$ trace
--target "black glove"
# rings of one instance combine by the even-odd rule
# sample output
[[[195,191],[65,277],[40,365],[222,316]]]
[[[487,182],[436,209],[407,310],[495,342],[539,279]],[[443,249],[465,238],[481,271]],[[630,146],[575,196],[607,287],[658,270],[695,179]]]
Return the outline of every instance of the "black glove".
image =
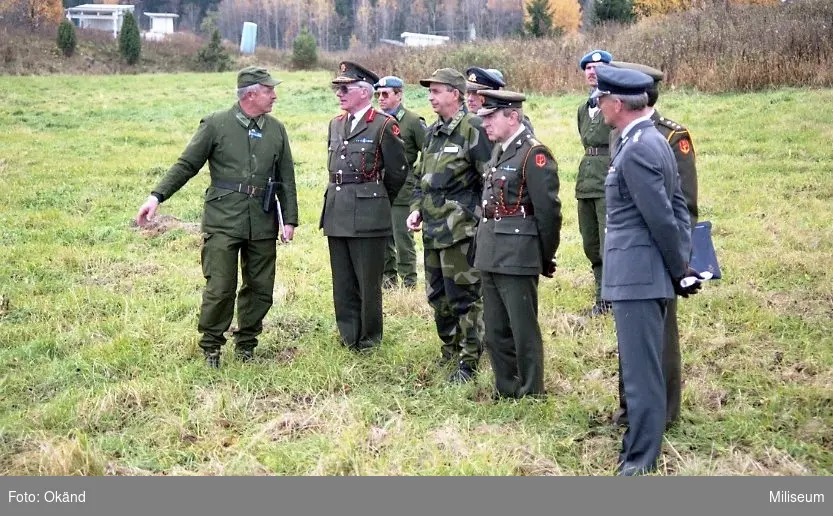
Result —
[[[701,281],[703,278],[698,272],[689,266],[687,268],[686,273],[681,277],[673,279],[673,286],[676,294],[684,298],[686,298],[699,292],[702,287]],[[696,280],[691,284],[687,286],[684,286],[680,283],[687,278],[695,278]]]
[[[553,278],[554,274],[556,270],[556,263],[554,258],[552,260],[543,264],[543,268],[542,275],[548,278]]]

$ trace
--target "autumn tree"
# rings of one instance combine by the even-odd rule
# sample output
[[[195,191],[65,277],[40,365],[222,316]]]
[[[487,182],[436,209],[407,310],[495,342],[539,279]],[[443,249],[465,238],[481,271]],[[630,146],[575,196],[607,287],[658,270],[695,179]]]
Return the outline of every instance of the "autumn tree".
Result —
[[[581,17],[581,9],[578,0],[549,0],[550,12],[553,18],[553,26],[567,33],[571,33],[575,32],[579,29]]]
[[[0,0],[0,15],[6,23],[24,25],[32,29],[37,29],[45,25],[57,25],[61,20],[63,16],[63,6],[61,0]]]

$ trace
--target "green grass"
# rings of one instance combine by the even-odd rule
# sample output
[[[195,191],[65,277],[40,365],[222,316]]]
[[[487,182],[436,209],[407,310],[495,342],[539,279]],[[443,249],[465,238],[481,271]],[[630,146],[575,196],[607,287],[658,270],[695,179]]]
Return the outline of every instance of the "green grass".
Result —
[[[275,300],[253,364],[226,359],[219,373],[203,367],[196,326],[201,287],[198,225],[207,173],[201,174],[162,207],[159,227],[140,232],[131,221],[152,186],[178,156],[204,114],[233,104],[234,74],[218,74],[0,78],[0,297],[0,474],[272,474],[448,475],[609,474],[615,467],[621,432],[607,423],[616,403],[615,335],[611,319],[589,320],[576,316],[592,302],[592,274],[581,250],[573,188],[581,150],[574,125],[578,96],[533,96],[527,106],[540,139],[552,148],[559,162],[565,220],[555,279],[541,282],[540,319],[546,346],[546,400],[490,402],[491,374],[484,356],[484,372],[473,385],[450,387],[435,365],[439,344],[422,291],[385,294],[386,340],[375,353],[360,357],[337,345],[325,237],[316,229],[325,181],[325,124],[338,110],[325,73],[283,74],[275,114],[287,125],[297,166],[301,223],[295,242],[279,249]],[[832,90],[788,89],[757,94],[705,95],[689,92],[664,93],[661,112],[690,126],[698,154],[701,218],[715,224],[715,240],[725,277],[679,307],[685,382],[681,423],[667,433],[661,469],[666,474],[833,474],[833,275],[830,271],[833,248],[833,187],[829,157],[833,139]],[[431,119],[424,89],[407,90],[408,105]]]

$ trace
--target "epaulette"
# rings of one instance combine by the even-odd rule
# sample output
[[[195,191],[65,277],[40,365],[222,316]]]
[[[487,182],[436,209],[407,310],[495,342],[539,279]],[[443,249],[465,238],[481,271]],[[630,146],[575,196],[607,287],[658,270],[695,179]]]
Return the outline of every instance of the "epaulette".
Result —
[[[374,112],[375,110],[377,114],[382,115],[389,118],[395,118],[394,116],[387,113],[383,111],[378,109],[374,109]]]
[[[334,118],[336,120],[344,120],[347,113],[343,113]]]
[[[535,147],[536,146],[540,146],[544,144],[538,140],[533,136],[532,135],[528,135],[528,140],[531,146]]]
[[[679,124],[672,120],[668,119],[664,117],[660,117],[657,123],[671,130],[676,132],[680,132],[687,131],[685,127]]]

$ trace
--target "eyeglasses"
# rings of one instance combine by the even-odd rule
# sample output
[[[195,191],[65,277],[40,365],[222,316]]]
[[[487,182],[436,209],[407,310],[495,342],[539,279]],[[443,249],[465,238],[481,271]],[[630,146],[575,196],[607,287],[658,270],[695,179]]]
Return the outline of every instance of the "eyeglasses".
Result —
[[[395,92],[381,91],[382,92],[377,92],[374,94],[377,99],[379,98],[386,99],[395,95],[396,94]]]
[[[350,91],[358,89],[362,89],[361,88],[357,86],[352,86],[342,85],[338,86],[334,85],[333,84],[332,89],[335,93],[339,93],[342,95],[347,95]]]

